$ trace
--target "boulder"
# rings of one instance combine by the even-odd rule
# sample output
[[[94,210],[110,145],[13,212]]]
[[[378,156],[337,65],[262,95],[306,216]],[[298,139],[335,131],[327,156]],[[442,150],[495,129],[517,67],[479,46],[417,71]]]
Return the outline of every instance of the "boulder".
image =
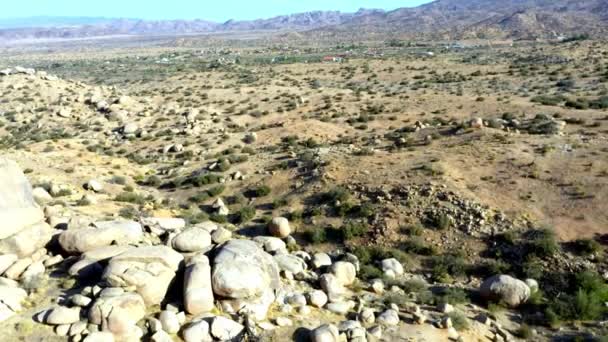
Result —
[[[188,325],[183,331],[182,335],[185,342],[212,342],[213,340],[210,334],[210,330],[209,323],[204,320],[199,320]]]
[[[98,181],[94,179],[90,179],[86,184],[86,189],[95,192],[101,192],[103,189],[103,184]]]
[[[186,268],[184,276],[184,303],[186,311],[194,316],[205,312],[210,312],[214,307],[214,297],[211,280],[211,269],[208,258],[204,255],[200,255],[195,257]]]
[[[115,342],[114,336],[112,333],[103,331],[96,331],[98,332],[93,332],[88,335],[84,338],[83,342]]]
[[[135,221],[119,220],[114,221],[109,221],[95,222],[92,227],[69,230],[61,233],[58,240],[61,246],[66,252],[73,253],[82,253],[94,250],[103,247],[113,245],[126,245],[138,242],[143,238],[143,231],[141,225]]]
[[[315,253],[312,258],[312,266],[314,269],[318,269],[322,267],[331,266],[332,262],[330,257],[328,254],[324,253]]]
[[[338,329],[335,325],[331,324],[325,324],[318,327],[311,331],[310,336],[310,342],[336,342],[340,341],[340,334]]]
[[[494,275],[483,282],[480,286],[480,295],[485,299],[504,303],[511,307],[516,307],[524,303],[529,299],[531,291],[529,287],[525,282],[507,275]]]
[[[44,214],[35,201],[30,183],[16,163],[5,158],[0,157],[0,197],[0,221],[2,225],[0,232],[0,254],[15,254],[21,257],[28,256],[48,243],[52,236],[52,231],[49,225],[44,222]]]
[[[71,324],[80,321],[80,315],[81,309],[80,307],[70,308],[62,306],[59,306],[48,310],[44,315],[44,323],[52,325]]]
[[[202,251],[210,246],[212,242],[209,232],[201,228],[195,227],[191,227],[186,229],[180,233],[172,240],[172,244],[173,248],[181,252],[197,252]]]
[[[266,289],[277,289],[280,284],[279,271],[278,266],[273,258],[259,247],[255,242],[247,240],[231,240],[222,247],[215,258],[213,263],[212,280],[213,290],[215,294],[229,298],[237,299],[257,297],[261,296]]]
[[[239,340],[244,331],[244,326],[230,319],[226,318],[222,316],[216,316],[211,323],[211,334],[216,338],[222,341],[226,341]]]
[[[285,238],[291,234],[291,230],[288,219],[283,217],[275,217],[270,222],[268,227],[269,231],[273,236],[281,238]]]
[[[47,192],[47,190],[41,187],[37,187],[32,190],[32,194],[36,203],[39,205],[44,205],[48,203],[53,201],[53,197]]]
[[[3,285],[0,285],[0,322],[1,322],[13,316],[18,311],[22,310],[21,304],[27,296],[27,292],[19,287],[15,287]]]
[[[328,296],[323,291],[319,290],[314,290],[309,293],[308,294],[308,303],[313,306],[319,308],[321,308],[327,304],[328,300]]]
[[[355,265],[349,262],[343,261],[339,261],[331,265],[330,270],[332,274],[334,274],[337,279],[341,284],[346,286],[350,285],[355,282],[356,276],[356,270]]]
[[[112,286],[119,287],[129,287],[134,286],[136,290],[143,298],[147,305],[159,304],[164,298],[170,285],[175,277],[175,273],[183,260],[183,256],[170,248],[165,246],[148,246],[146,247],[134,247],[112,258],[103,273],[102,279]]]
[[[341,300],[346,291],[344,287],[342,282],[334,275],[330,273],[326,273],[321,275],[319,279],[321,287],[328,297],[329,301],[336,302]]]
[[[137,330],[136,323],[145,317],[146,311],[144,300],[139,294],[133,293],[125,293],[114,295],[107,294],[102,292],[92,305],[88,313],[88,318],[90,323],[102,326],[103,330],[111,332],[117,336],[130,336],[137,335]]]
[[[388,309],[379,315],[377,319],[377,322],[381,324],[391,326],[398,325],[400,321],[400,319],[397,311],[392,309]]]
[[[393,278],[397,276],[403,275],[404,271],[402,264],[396,259],[395,258],[391,258],[389,259],[385,259],[381,261],[381,267],[385,275],[390,278]]]
[[[150,229],[153,233],[157,235],[161,235],[167,232],[173,232],[185,228],[186,224],[185,220],[181,218],[175,218],[153,217],[147,217],[141,219],[141,223],[146,227]]]
[[[2,274],[9,268],[18,260],[18,256],[14,254],[3,254],[5,255],[0,255],[0,275]]]
[[[179,331],[180,327],[180,323],[177,315],[174,311],[164,310],[159,315],[159,321],[161,322],[162,328],[166,333],[171,334],[175,334]]]
[[[287,271],[294,275],[296,275],[304,272],[306,268],[306,263],[301,259],[293,255],[287,254],[281,254],[273,256],[281,271]]]
[[[115,256],[123,253],[132,248],[128,246],[107,246],[83,253],[78,261],[69,268],[68,273],[73,276],[85,277],[92,275],[101,273],[103,269],[99,263],[110,259]]]

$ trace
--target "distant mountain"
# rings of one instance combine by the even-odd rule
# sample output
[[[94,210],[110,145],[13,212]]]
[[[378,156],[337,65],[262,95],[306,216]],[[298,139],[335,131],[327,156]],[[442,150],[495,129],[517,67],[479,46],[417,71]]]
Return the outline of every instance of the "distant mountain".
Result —
[[[354,13],[344,13],[336,11],[315,11],[255,20],[240,21],[232,20],[222,23],[218,23],[202,20],[180,20],[152,21],[131,19],[81,18],[39,18],[13,22],[12,28],[0,29],[0,41],[11,41],[23,39],[58,39],[121,35],[168,35],[244,31],[290,31],[283,36],[288,38],[294,30],[306,37],[318,39],[323,38],[356,39],[362,38],[417,37],[450,39],[473,38],[501,38],[524,39],[544,38],[585,33],[599,36],[608,32],[608,0],[438,0],[431,3],[412,8],[400,8],[393,11],[362,9]],[[0,28],[11,24],[0,20]],[[23,27],[27,23],[32,27]]]
[[[605,32],[608,25],[608,2],[604,0],[439,0],[413,8],[403,8],[383,13],[374,13],[356,18],[345,24],[314,30],[313,34],[339,37],[376,34],[415,36],[427,36],[441,38],[473,38],[477,37],[528,38],[550,37],[561,34],[573,34],[586,33],[599,35]]]
[[[35,17],[17,18],[0,18],[0,29],[32,28],[46,28],[53,27],[57,28],[79,26],[105,24],[117,19],[112,19],[100,17],[62,17],[40,16]]]
[[[218,23],[201,20],[172,20],[156,21],[132,19],[76,18],[50,18],[44,17],[19,19],[0,21],[0,40],[7,41],[29,39],[62,39],[118,35],[163,35],[220,32],[229,31],[290,30],[299,31],[308,30],[325,26],[339,25],[364,15],[385,13],[381,10],[369,9],[362,9],[354,13],[344,13],[336,11],[316,11],[279,16],[267,19],[240,21],[232,20],[222,23]]]

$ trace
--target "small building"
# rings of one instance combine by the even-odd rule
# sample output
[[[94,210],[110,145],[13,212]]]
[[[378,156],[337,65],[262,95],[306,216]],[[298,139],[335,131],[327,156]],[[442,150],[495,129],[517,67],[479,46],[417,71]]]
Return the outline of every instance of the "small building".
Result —
[[[344,61],[345,57],[343,56],[325,56],[324,58],[323,56],[323,61],[326,62],[334,62],[339,63]]]

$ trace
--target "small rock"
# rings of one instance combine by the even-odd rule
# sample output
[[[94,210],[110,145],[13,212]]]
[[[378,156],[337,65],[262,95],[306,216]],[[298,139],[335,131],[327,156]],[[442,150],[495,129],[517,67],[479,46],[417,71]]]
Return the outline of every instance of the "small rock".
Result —
[[[390,309],[385,311],[378,316],[377,321],[382,324],[391,326],[399,324],[400,320],[397,310]]]
[[[163,330],[169,334],[175,334],[179,331],[180,327],[180,324],[177,316],[175,312],[165,310],[160,313],[159,317]]]
[[[235,339],[241,335],[244,330],[244,326],[230,319],[226,318],[222,316],[216,316],[213,320],[211,324],[211,332],[212,336],[220,340],[225,341]]]

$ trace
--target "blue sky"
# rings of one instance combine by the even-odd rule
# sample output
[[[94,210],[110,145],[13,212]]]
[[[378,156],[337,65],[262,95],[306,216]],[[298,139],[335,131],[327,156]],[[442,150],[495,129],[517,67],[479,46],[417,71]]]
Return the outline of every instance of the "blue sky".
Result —
[[[102,0],[8,0],[2,6],[1,18],[9,18],[39,16],[79,16],[157,19],[193,19],[197,18],[221,22],[230,19],[251,19],[271,17],[277,15],[316,10],[339,10],[345,12],[353,12],[360,8],[380,8],[389,10],[394,8],[417,6],[431,0],[212,0]]]

